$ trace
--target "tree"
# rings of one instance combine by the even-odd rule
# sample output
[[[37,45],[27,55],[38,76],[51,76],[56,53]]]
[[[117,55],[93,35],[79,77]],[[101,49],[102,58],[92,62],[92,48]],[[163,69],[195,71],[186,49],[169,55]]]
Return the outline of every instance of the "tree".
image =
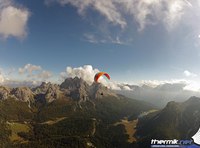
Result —
[[[11,129],[10,131],[9,126],[6,121],[5,117],[1,114],[0,115],[0,147],[3,148],[8,147],[9,143],[10,145],[10,141],[9,137],[11,134]],[[1,109],[0,111],[1,113]]]

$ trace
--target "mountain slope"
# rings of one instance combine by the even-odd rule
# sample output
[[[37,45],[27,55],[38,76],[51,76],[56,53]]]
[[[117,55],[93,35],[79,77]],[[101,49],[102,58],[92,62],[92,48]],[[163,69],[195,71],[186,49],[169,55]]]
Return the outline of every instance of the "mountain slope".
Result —
[[[179,103],[173,101],[168,103],[164,109],[160,111],[151,114],[139,120],[139,124],[137,132],[137,135],[142,138],[140,138],[142,144],[143,143],[150,144],[150,140],[153,139],[191,139],[192,136],[196,133],[200,126],[200,107],[199,109],[200,103],[200,98],[194,97],[192,97],[185,102]]]

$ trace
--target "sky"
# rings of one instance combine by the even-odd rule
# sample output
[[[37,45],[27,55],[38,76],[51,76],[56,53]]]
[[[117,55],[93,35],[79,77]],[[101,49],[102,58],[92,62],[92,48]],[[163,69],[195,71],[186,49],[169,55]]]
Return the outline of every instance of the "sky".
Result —
[[[183,82],[188,84],[187,88],[197,90],[200,88],[200,27],[200,0],[102,0],[101,1],[91,0],[0,0],[0,84],[18,82],[46,81],[59,82],[65,77],[72,76],[77,76],[86,78],[87,74],[91,82],[96,71],[105,71],[111,75],[112,83],[127,83],[132,84],[147,83],[158,84],[167,82],[172,83]]]

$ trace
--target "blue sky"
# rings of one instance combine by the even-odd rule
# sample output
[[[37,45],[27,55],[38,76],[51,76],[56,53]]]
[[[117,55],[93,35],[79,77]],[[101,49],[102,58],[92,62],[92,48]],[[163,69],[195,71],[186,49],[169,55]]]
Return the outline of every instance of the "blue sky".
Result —
[[[199,39],[200,29],[199,25],[200,15],[199,10],[200,4],[200,0],[172,0],[166,1],[152,0],[148,1],[142,0],[135,0],[131,1],[127,0],[120,1],[110,0],[95,1],[91,0],[17,0],[2,0],[0,3],[0,57],[1,79],[30,80],[34,80],[41,76],[43,80],[56,81],[60,78],[60,73],[65,71],[68,66],[74,68],[86,65],[92,65],[93,68],[110,73],[113,80],[119,82],[138,83],[144,80],[156,80],[160,81],[164,80],[181,79],[196,81],[199,80],[198,76],[200,73],[199,67],[200,63],[200,44]],[[19,68],[23,69],[20,74]]]

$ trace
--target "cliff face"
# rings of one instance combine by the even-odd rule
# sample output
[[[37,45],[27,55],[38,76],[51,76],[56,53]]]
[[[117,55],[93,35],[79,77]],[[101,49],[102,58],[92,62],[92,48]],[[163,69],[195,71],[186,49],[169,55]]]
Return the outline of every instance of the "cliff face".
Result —
[[[0,89],[0,100],[4,100],[10,98],[8,97],[12,97],[16,99],[17,100],[24,101],[22,102],[33,101],[34,99],[34,93],[27,87],[22,87],[14,88],[12,89],[7,87],[1,86]]]
[[[79,99],[83,101],[87,100],[88,99],[92,99],[101,98],[107,96],[113,96],[117,97],[117,95],[106,87],[99,83],[93,83],[91,86],[86,83],[83,79],[76,77],[74,78],[68,78],[60,85],[61,89],[64,89],[68,91],[69,93],[70,91],[69,96],[75,99]]]
[[[51,102],[56,99],[59,99],[62,95],[62,91],[60,89],[59,85],[50,83],[51,82],[47,83],[43,82],[41,85],[33,89],[33,93],[34,92],[36,96],[40,96],[40,99],[44,99],[46,103],[47,102]],[[37,100],[37,97],[36,98]]]
[[[7,87],[1,86],[0,87],[0,100],[4,100],[8,98],[10,94],[11,89]]]
[[[13,88],[11,92],[11,95],[17,99],[25,102],[30,101],[34,101],[34,94],[31,90],[30,88],[26,87],[20,87],[16,88]]]
[[[109,89],[101,84],[99,83],[93,83],[90,88],[90,98],[95,98],[93,99],[102,98],[106,96],[112,96],[117,97],[117,95]]]

